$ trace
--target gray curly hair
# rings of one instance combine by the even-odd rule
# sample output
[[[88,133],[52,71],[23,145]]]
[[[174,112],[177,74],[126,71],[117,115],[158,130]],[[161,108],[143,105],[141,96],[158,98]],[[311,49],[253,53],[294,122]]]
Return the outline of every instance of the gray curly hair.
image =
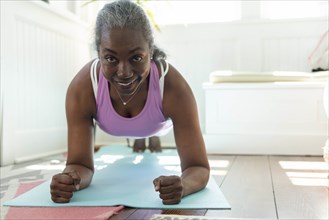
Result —
[[[149,45],[151,52],[153,60],[157,60],[166,59],[166,54],[154,44],[154,39],[152,29],[149,20],[146,15],[143,9],[137,4],[131,1],[127,0],[119,0],[111,3],[106,4],[99,12],[97,16],[96,22],[95,33],[95,44],[98,54],[100,49],[101,35],[104,28],[109,31],[116,28],[136,28],[141,30],[145,38]]]

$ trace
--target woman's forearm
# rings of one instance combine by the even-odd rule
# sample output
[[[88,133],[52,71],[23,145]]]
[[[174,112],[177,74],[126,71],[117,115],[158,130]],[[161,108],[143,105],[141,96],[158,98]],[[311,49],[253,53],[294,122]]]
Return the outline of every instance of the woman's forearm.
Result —
[[[209,178],[210,172],[208,168],[197,166],[193,167],[190,167],[184,170],[181,176],[183,185],[183,196],[186,196],[202,189],[207,185]]]

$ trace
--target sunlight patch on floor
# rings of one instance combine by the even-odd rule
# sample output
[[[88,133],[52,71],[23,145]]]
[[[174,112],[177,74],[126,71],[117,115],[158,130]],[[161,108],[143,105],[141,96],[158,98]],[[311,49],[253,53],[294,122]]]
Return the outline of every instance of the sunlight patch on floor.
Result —
[[[312,178],[289,178],[292,183],[293,184],[299,186],[322,186],[327,187],[329,186],[327,178],[320,178],[316,179]]]
[[[180,158],[177,156],[157,156],[158,161],[159,165],[180,165]]]
[[[57,165],[41,164],[34,164],[36,165],[32,165],[26,166],[26,169],[31,170],[63,170],[65,167],[64,163],[63,165]]]
[[[96,158],[95,161],[100,162],[106,163],[108,164],[112,164],[116,161],[121,159],[125,157],[122,155],[103,155],[99,158]]]
[[[133,162],[134,164],[138,164],[143,160],[144,156],[143,155],[139,155],[137,156],[136,156],[134,161]]]
[[[210,173],[211,175],[216,176],[224,176],[228,173],[227,172],[226,170],[211,170]]]
[[[224,168],[228,167],[229,163],[229,161],[227,160],[209,160],[210,167],[213,168]]]
[[[165,169],[170,171],[181,172],[181,167],[179,166],[164,166],[164,170]]]
[[[109,165],[94,165],[94,169],[96,170],[100,170],[104,169]]]
[[[328,163],[326,162],[302,161],[279,161],[280,166],[285,170],[287,170],[285,173],[290,180],[293,185],[300,186],[320,186],[329,187],[328,170]]]
[[[320,162],[300,161],[279,161],[280,166],[284,169],[297,170],[328,170],[328,163],[324,162]]]
[[[215,176],[224,176],[226,175],[228,171],[224,169],[228,167],[230,163],[228,160],[219,160],[209,159],[210,171],[210,175]]]
[[[328,177],[328,173],[326,172],[286,172],[287,176],[291,178],[326,178]]]

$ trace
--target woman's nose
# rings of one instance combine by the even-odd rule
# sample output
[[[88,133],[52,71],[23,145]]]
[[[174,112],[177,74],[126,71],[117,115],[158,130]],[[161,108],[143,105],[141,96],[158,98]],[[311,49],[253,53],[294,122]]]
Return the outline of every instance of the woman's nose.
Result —
[[[117,75],[121,78],[128,78],[132,77],[133,74],[130,67],[129,66],[129,65],[124,62],[120,62],[118,66],[118,68]]]

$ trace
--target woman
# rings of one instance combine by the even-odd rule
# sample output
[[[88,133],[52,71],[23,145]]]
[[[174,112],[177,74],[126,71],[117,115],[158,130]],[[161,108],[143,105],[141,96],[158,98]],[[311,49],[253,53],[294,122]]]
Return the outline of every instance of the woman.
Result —
[[[86,64],[78,73],[72,81],[67,91],[66,104],[66,111],[68,127],[68,154],[66,167],[62,173],[53,176],[50,188],[52,200],[58,203],[65,203],[70,201],[74,191],[88,187],[92,180],[94,169],[93,159],[94,125],[94,119],[100,128],[112,135],[129,137],[142,138],[161,135],[173,127],[176,144],[181,163],[182,176],[160,176],[153,181],[154,186],[164,204],[176,204],[180,202],[182,197],[201,190],[206,186],[209,176],[209,166],[206,154],[205,146],[199,125],[196,102],[189,86],[179,72],[165,61],[166,55],[155,46],[150,24],[142,8],[133,2],[120,0],[106,5],[99,13],[97,17],[95,32],[95,41],[99,59],[94,60]]]

